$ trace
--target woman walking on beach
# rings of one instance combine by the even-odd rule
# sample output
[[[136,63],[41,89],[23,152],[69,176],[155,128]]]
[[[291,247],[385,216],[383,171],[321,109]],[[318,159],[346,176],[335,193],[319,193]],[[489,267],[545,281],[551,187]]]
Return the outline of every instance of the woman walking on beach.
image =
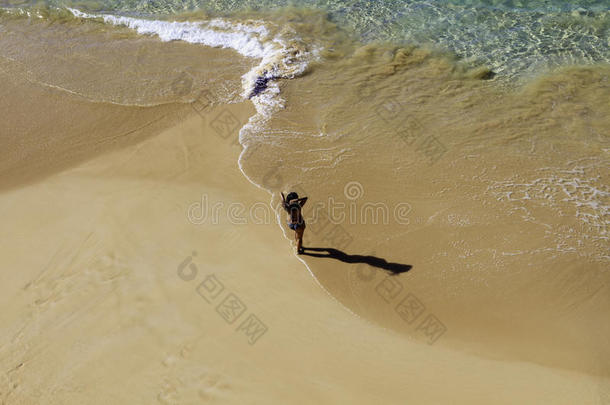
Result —
[[[289,213],[289,223],[288,221],[289,228],[295,231],[295,241],[297,245],[297,253],[299,254],[303,253],[302,241],[304,232],[306,225],[301,213],[301,209],[307,200],[307,197],[299,198],[297,192],[291,192],[285,197],[282,191],[281,195],[283,202],[283,208]]]

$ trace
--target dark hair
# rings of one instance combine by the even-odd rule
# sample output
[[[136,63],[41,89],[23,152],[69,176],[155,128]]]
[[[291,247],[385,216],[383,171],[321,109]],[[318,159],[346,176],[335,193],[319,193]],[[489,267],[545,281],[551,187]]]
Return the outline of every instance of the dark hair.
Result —
[[[290,192],[286,197],[286,202],[291,202],[289,201],[297,199],[299,198],[297,193],[295,192]]]

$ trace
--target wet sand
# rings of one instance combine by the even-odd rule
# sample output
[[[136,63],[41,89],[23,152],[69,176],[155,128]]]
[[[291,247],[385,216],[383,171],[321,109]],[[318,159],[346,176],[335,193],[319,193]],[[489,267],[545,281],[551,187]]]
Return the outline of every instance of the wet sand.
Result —
[[[487,359],[447,348],[441,340],[433,346],[380,327],[352,314],[319,286],[296,257],[275,222],[235,224],[223,210],[216,225],[192,214],[203,195],[226,208],[232,203],[269,205],[269,194],[249,184],[236,165],[240,147],[218,135],[200,116],[194,115],[168,130],[138,143],[79,162],[62,171],[37,180],[2,192],[1,206],[6,237],[2,246],[2,340],[0,356],[2,367],[2,404],[138,403],[338,403],[407,402],[444,403],[598,403],[600,379],[579,373],[522,362]],[[242,317],[229,324],[216,309],[232,293],[245,307]],[[265,333],[250,336],[238,327],[252,313],[266,327]],[[250,105],[240,104],[226,110],[243,120],[253,112]],[[331,270],[350,272],[349,264],[334,263]]]
[[[421,341],[441,339],[453,348],[494,358],[513,359],[607,376],[610,353],[605,342],[610,330],[605,320],[610,303],[607,288],[608,158],[603,134],[608,125],[608,92],[604,85],[608,72],[606,67],[566,69],[534,81],[517,90],[507,91],[496,84],[464,75],[444,58],[419,50],[362,47],[350,57],[314,69],[314,73],[285,84],[282,89],[288,105],[259,129],[241,135],[246,148],[240,162],[248,176],[274,194],[274,204],[279,203],[279,191],[295,189],[311,198],[303,213],[311,223],[305,236],[305,246],[340,250],[339,255],[368,255],[413,268],[383,284],[388,271],[305,254],[304,259],[321,283],[351,311]],[[331,98],[330,88],[340,89]]]

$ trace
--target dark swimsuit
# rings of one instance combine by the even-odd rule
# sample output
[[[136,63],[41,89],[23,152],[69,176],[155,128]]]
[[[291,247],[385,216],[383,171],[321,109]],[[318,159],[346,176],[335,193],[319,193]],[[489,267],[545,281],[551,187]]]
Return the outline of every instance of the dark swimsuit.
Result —
[[[297,229],[306,227],[305,226],[305,224],[303,220],[299,214],[299,218],[296,222],[292,222],[292,218],[291,217],[291,222],[288,222],[288,224],[289,228],[296,231]],[[285,203],[284,207],[286,211],[290,214],[292,214],[293,210],[301,210],[301,206],[298,202],[294,202],[289,204]]]

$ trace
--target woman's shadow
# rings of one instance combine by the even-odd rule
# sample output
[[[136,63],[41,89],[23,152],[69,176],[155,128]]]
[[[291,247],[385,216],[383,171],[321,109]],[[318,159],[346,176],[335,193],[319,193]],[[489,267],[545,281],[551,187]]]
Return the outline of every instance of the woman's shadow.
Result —
[[[332,258],[347,263],[364,263],[374,267],[380,268],[389,271],[394,274],[400,274],[409,271],[412,267],[411,265],[405,264],[387,262],[385,259],[369,255],[350,255],[340,250],[332,248],[319,248],[303,247],[303,251],[302,255],[324,258]],[[318,253],[311,253],[307,251],[320,252],[326,252],[326,254]]]

